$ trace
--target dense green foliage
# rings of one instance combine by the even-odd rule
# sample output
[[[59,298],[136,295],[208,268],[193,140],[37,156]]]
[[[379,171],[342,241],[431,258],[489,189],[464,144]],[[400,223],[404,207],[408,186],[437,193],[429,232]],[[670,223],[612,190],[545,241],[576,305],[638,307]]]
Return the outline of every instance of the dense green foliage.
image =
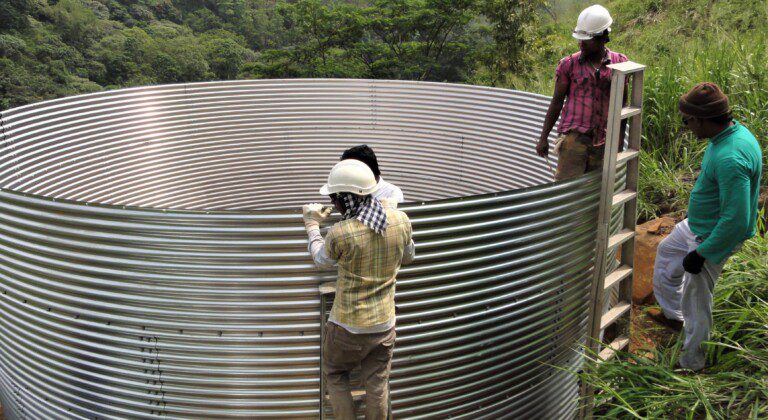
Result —
[[[444,81],[508,87],[550,95],[557,60],[579,48],[570,34],[579,11],[592,0],[338,0],[6,0],[0,3],[0,109],[56,97],[127,86],[244,78],[341,77]],[[731,97],[736,118],[750,128],[768,151],[768,48],[764,42],[768,37],[768,4],[746,0],[607,0],[615,21],[610,47],[628,55],[632,60],[650,65],[646,74],[640,212],[641,221],[660,214],[683,210],[706,144],[682,130],[676,107],[678,96],[699,81],[717,81]]]
[[[374,0],[370,1],[312,0],[58,0],[6,0],[0,4],[0,109],[60,96],[119,87],[164,83],[245,78],[330,77],[406,79],[460,82],[468,80],[479,66],[485,66],[500,71],[515,70],[525,51],[525,31],[534,24],[542,0]]]

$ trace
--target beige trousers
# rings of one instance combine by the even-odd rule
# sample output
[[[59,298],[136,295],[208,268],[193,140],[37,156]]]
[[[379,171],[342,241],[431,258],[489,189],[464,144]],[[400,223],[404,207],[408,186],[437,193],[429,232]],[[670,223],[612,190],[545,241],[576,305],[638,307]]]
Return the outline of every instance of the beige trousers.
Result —
[[[352,370],[360,366],[361,378],[366,390],[365,403],[367,420],[386,420],[389,408],[389,390],[388,383],[396,334],[394,327],[382,333],[366,334],[354,334],[331,322],[327,322],[324,333],[322,365],[327,388],[335,418],[341,420],[350,420],[355,419],[354,403],[351,394],[349,375]]]

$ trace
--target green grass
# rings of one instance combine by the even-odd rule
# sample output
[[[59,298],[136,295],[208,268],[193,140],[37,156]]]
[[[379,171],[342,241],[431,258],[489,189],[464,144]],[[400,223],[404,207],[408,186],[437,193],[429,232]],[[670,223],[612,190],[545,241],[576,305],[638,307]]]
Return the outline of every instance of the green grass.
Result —
[[[710,367],[698,375],[672,369],[680,354],[681,342],[679,338],[660,345],[651,356],[634,355],[622,352],[619,358],[605,362],[582,374],[582,378],[593,385],[598,392],[595,401],[595,414],[597,418],[636,419],[758,419],[768,417],[768,239],[759,236],[746,243],[744,249],[731,258],[722,277],[716,284],[713,315],[715,323],[707,354]]]
[[[697,164],[703,151],[703,147],[692,151],[683,150],[687,164],[671,164],[658,150],[642,151],[640,158],[640,173],[638,211],[638,223],[650,220],[661,214],[675,213],[687,208],[688,200],[690,193],[690,186],[697,173]]]

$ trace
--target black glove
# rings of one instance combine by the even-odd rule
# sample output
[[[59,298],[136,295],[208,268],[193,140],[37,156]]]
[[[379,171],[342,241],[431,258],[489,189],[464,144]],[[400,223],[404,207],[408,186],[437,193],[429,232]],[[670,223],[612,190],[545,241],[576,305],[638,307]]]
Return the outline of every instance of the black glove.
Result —
[[[699,254],[695,249],[685,256],[682,264],[686,272],[693,274],[699,274],[702,270],[705,260],[705,258]]]

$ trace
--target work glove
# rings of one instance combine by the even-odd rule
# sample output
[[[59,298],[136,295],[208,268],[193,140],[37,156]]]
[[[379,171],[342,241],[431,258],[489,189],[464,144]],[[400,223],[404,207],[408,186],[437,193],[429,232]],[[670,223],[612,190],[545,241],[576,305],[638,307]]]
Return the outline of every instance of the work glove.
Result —
[[[332,207],[325,207],[319,203],[313,203],[302,206],[303,214],[303,218],[306,230],[309,231],[315,229],[319,229],[320,224],[332,213]]]
[[[686,272],[693,274],[699,274],[702,270],[702,268],[705,262],[705,258],[699,254],[695,249],[685,256],[683,262],[683,266]]]

